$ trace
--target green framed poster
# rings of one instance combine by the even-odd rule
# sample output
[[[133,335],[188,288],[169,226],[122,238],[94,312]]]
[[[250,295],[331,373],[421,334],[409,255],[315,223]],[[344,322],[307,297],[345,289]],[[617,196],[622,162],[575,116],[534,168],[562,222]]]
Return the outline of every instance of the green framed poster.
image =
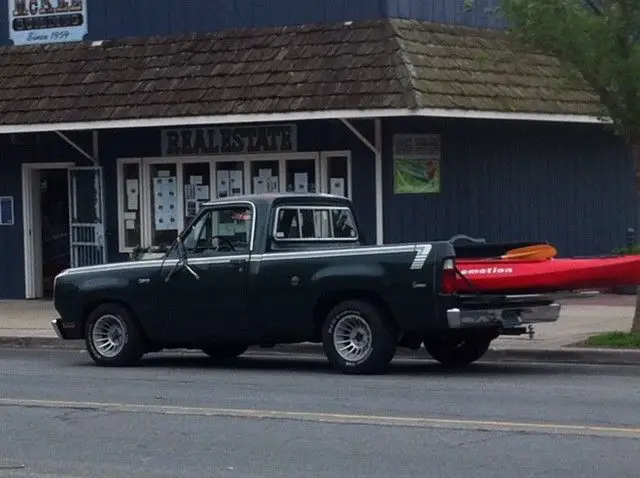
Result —
[[[394,172],[394,194],[429,194],[440,193],[440,136],[431,134],[415,135],[400,134],[394,135],[393,146]]]

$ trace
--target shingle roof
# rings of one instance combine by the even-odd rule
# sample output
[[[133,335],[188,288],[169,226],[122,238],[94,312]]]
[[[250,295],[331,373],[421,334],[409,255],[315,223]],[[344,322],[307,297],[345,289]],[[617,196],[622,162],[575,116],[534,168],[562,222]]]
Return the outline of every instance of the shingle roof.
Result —
[[[506,33],[396,19],[357,23],[236,30],[176,37],[156,37],[113,40],[97,45],[85,43],[0,47],[0,124],[26,124],[145,118],[352,109],[446,108],[501,111],[598,115],[600,106],[597,98],[586,89],[571,89],[557,85],[558,61],[542,55],[514,53]]]
[[[525,52],[505,32],[406,20],[393,20],[392,24],[404,62],[411,75],[410,85],[417,107],[430,108],[450,108],[471,110],[534,113],[600,115],[602,106],[597,98],[586,85],[569,87],[566,72],[561,72],[559,61],[553,57],[537,53]]]

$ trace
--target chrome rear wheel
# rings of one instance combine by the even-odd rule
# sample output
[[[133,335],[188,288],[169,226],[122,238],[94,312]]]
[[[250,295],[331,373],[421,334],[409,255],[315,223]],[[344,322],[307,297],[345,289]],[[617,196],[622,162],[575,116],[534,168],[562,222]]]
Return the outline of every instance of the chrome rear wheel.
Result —
[[[372,352],[372,334],[371,329],[365,319],[358,314],[352,313],[341,317],[334,327],[333,338],[334,346],[337,352],[344,360],[357,362],[367,357]]]
[[[384,371],[394,356],[397,343],[397,336],[395,324],[385,313],[383,306],[364,300],[347,300],[335,306],[328,314],[322,327],[322,339],[324,351],[332,366],[343,373],[356,374],[380,373]]]

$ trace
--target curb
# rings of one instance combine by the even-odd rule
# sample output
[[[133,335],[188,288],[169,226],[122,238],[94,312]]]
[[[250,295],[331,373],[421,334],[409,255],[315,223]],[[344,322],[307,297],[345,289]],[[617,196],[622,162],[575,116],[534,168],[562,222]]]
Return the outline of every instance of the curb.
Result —
[[[497,349],[490,349],[481,360],[488,361],[499,362],[497,361],[564,363],[595,365],[640,365],[640,350],[633,350],[609,348],[563,347],[564,348],[546,349],[515,349],[511,348]]]
[[[56,338],[42,337],[0,337],[0,348],[7,348],[48,349],[68,349],[77,350],[84,349],[84,341],[67,341]]]
[[[606,365],[640,365],[640,350],[632,350],[605,348],[567,347],[561,348],[534,349],[516,348],[490,348],[480,362],[538,362]],[[67,341],[56,338],[42,337],[0,337],[0,348],[47,349],[78,350],[85,350],[84,341]],[[248,354],[267,355],[304,355],[325,356],[321,345],[313,343],[303,343],[299,344],[284,344],[269,348],[252,347]],[[399,349],[395,357],[432,360],[423,347],[418,350]]]

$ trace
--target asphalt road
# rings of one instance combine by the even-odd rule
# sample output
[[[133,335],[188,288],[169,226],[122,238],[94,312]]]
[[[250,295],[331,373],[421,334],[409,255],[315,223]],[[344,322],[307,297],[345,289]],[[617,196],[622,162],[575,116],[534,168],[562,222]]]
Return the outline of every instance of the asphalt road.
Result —
[[[233,365],[215,366],[202,356],[150,355],[139,368],[105,369],[94,366],[83,351],[0,350],[0,477],[118,477],[122,476],[239,477],[465,477],[638,477],[640,472],[640,368],[598,366],[563,366],[540,364],[479,364],[464,372],[447,372],[431,361],[396,361],[387,376],[351,377],[334,374],[323,359],[246,357]]]

